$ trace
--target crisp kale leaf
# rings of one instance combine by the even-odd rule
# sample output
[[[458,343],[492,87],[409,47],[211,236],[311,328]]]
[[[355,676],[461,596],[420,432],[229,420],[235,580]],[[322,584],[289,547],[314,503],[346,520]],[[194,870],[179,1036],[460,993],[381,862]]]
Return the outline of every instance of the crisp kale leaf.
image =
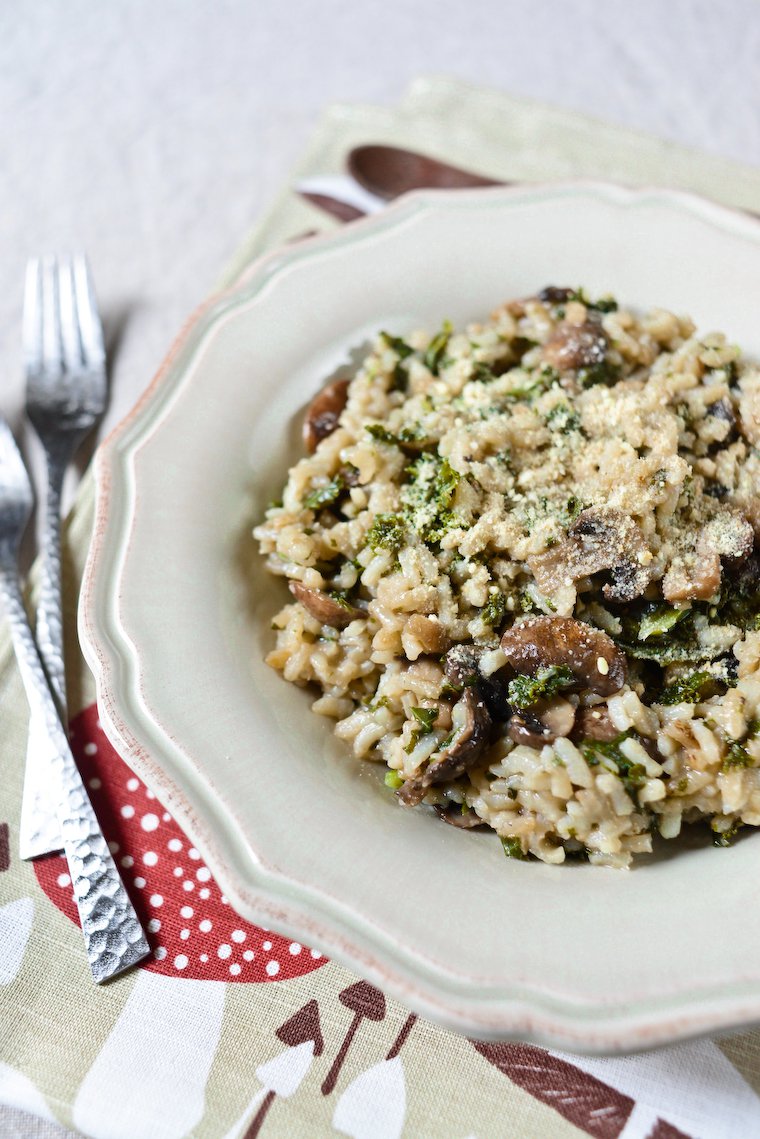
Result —
[[[646,611],[642,614],[638,630],[638,640],[644,641],[653,636],[660,636],[667,632],[687,616],[689,609],[678,609],[665,605],[659,605],[654,608]]]
[[[743,746],[738,741],[732,740],[729,744],[726,756],[723,761],[723,770],[728,770],[734,768],[746,768],[755,766],[755,761]]]
[[[502,592],[496,592],[489,595],[488,599],[480,614],[482,620],[487,626],[496,627],[500,626],[504,619],[507,611],[507,598]]]
[[[613,763],[627,791],[631,793],[643,784],[646,778],[646,772],[643,765],[630,760],[622,751],[620,746],[626,739],[631,737],[630,730],[621,733],[611,741],[606,742],[594,740],[585,740],[581,745],[581,751],[589,766],[609,766],[609,760]]]
[[[405,517],[413,529],[417,531],[426,542],[438,542],[457,521],[456,515],[450,508],[461,477],[448,461],[432,454],[427,454],[420,457],[406,469],[411,481],[401,491]]]
[[[506,857],[513,859],[523,860],[527,859],[527,854],[524,852],[520,838],[514,837],[501,837],[500,840]]]
[[[398,355],[400,359],[404,359],[413,354],[414,349],[404,340],[385,331],[380,331],[380,337],[384,343]]]
[[[427,708],[413,707],[411,711],[416,720],[422,725],[423,731],[419,734],[429,734],[433,729],[433,725],[438,716],[439,712],[438,708]]]
[[[405,539],[405,525],[401,514],[386,513],[377,515],[367,534],[366,542],[372,550],[387,549],[395,553],[403,546]]]
[[[329,505],[336,501],[340,496],[345,488],[345,482],[342,475],[338,474],[334,479],[325,485],[314,489],[306,495],[303,501],[305,507],[314,510],[318,510],[325,506]]]
[[[687,676],[680,678],[663,690],[656,702],[665,705],[673,705],[681,703],[689,703],[694,704],[700,701],[703,688],[714,679],[708,671],[695,671]]]
[[[572,686],[575,682],[574,674],[568,666],[560,665],[539,669],[535,676],[520,674],[508,686],[508,701],[512,706],[521,710],[526,710],[541,700],[548,699]]]
[[[453,327],[449,320],[445,320],[441,329],[432,339],[424,355],[424,363],[434,375],[438,375],[439,369],[443,360],[444,355],[453,331]]]

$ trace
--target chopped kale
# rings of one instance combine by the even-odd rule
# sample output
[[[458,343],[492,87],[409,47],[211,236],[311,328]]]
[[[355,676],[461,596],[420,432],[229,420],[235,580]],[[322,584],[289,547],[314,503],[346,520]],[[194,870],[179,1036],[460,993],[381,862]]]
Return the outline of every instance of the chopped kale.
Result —
[[[396,770],[390,769],[385,774],[384,780],[385,786],[395,790],[401,787],[404,782]]]
[[[582,287],[570,293],[568,300],[580,301],[588,309],[597,311],[601,313],[607,313],[617,311],[618,307],[617,301],[610,295],[606,295],[595,301],[590,300]]]
[[[387,513],[377,515],[367,534],[366,541],[372,550],[386,549],[396,553],[404,544],[405,536],[405,525],[401,514]]]
[[[644,641],[653,636],[660,636],[668,631],[687,616],[689,611],[685,609],[678,609],[663,604],[646,609],[641,617],[637,636],[639,641]]]
[[[482,621],[487,625],[494,627],[500,626],[504,619],[507,611],[507,598],[503,593],[499,592],[490,593],[487,601],[480,614]]]
[[[728,770],[734,768],[741,768],[754,767],[755,763],[754,759],[738,741],[732,739],[729,743],[726,755],[723,761],[722,770]]]
[[[599,362],[580,369],[577,374],[577,379],[580,385],[585,389],[601,384],[612,387],[620,377],[620,367],[606,359]]]
[[[438,375],[439,369],[443,360],[444,355],[453,331],[453,327],[449,320],[445,320],[441,329],[432,339],[423,357],[425,364],[434,375]]]
[[[351,590],[332,590],[327,593],[331,600],[332,600],[341,607],[347,609],[353,609],[354,607],[351,597]]]
[[[370,436],[377,441],[393,445],[398,445],[399,441],[398,437],[392,433],[380,423],[366,424],[365,429]]]
[[[718,829],[717,825],[717,820],[713,819],[710,824],[713,835],[713,845],[717,847],[729,847],[742,824],[737,821],[730,825],[727,829],[723,830]]]
[[[400,359],[405,359],[413,353],[414,349],[404,340],[385,331],[381,331],[379,335],[387,347],[391,349],[398,355]]]
[[[631,738],[630,730],[621,733],[611,741],[584,740],[581,746],[581,751],[587,763],[591,766],[603,765],[609,769],[610,761],[614,766],[628,793],[634,793],[636,789],[642,785],[646,778],[646,771],[643,765],[630,760],[621,750],[621,745],[627,738]]]
[[[476,362],[473,364],[471,380],[485,383],[489,383],[496,379],[496,374],[491,366],[483,362]]]
[[[700,701],[703,689],[713,681],[712,675],[706,671],[696,671],[686,676],[680,678],[665,688],[658,698],[657,702],[664,705],[673,705],[681,703],[689,703],[694,704]]]
[[[329,505],[336,501],[345,489],[345,481],[339,473],[335,478],[325,485],[320,487],[315,488],[304,498],[303,503],[305,507],[314,510],[318,510],[325,506]]]
[[[461,476],[450,464],[447,459],[431,454],[424,454],[417,459],[406,469],[411,479],[401,492],[405,517],[412,528],[418,532],[425,542],[439,542],[448,529],[457,523],[457,517],[450,508]]]
[[[555,405],[547,414],[545,418],[546,425],[553,431],[557,431],[563,434],[581,430],[580,416],[572,409],[568,403],[563,401]]]
[[[422,725],[422,732],[419,734],[425,734],[430,733],[433,729],[433,725],[439,714],[438,707],[428,708],[413,707],[411,711],[416,720]]]
[[[521,710],[526,710],[541,700],[548,699],[573,686],[575,677],[571,669],[565,665],[541,668],[534,676],[520,674],[508,685],[508,701],[512,706]]]
[[[505,856],[512,859],[525,860],[529,856],[524,852],[520,838],[515,837],[501,837],[500,839]]]

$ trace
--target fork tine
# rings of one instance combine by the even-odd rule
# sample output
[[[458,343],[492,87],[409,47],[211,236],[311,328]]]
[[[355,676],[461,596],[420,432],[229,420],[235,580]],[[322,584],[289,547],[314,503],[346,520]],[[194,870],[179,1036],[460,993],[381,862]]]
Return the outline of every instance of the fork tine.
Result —
[[[58,300],[58,279],[56,258],[49,256],[42,259],[42,346],[44,366],[51,371],[60,371],[62,366],[62,352],[59,305]]]
[[[41,262],[36,257],[28,262],[26,271],[23,313],[23,351],[26,370],[33,373],[39,370],[42,360],[42,298],[41,291],[42,285]]]
[[[73,284],[73,267],[70,258],[63,258],[58,261],[58,293],[62,349],[64,367],[70,371],[81,367],[82,361],[82,354],[81,345],[77,323]]]
[[[105,361],[105,353],[101,321],[99,316],[92,278],[87,260],[83,255],[73,259],[73,273],[75,302],[84,361],[89,368],[102,367]]]

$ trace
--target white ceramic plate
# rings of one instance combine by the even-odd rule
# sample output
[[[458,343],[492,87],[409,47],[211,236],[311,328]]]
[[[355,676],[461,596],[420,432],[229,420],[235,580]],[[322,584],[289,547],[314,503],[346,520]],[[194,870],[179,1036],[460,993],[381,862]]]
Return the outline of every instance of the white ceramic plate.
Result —
[[[249,532],[297,456],[300,409],[328,375],[380,327],[400,331],[478,317],[502,300],[551,284],[584,284],[592,294],[611,291],[628,305],[667,307],[693,315],[703,330],[719,329],[760,357],[760,226],[748,218],[685,195],[575,183],[549,187],[415,195],[369,220],[290,248],[255,265],[238,286],[202,311],[179,341],[147,396],[99,453],[97,526],[83,593],[80,626],[106,729],[121,755],[176,814],[241,914],[319,948],[379,985],[424,1016],[476,1037],[530,1039],[581,1052],[631,1050],[760,1019],[759,833],[723,851],[692,839],[628,872],[507,861],[495,836],[454,831],[422,811],[401,811],[373,765],[356,763],[332,737],[330,724],[309,712],[309,698],[262,664],[271,636],[269,619],[286,597],[284,585],[264,574]]]

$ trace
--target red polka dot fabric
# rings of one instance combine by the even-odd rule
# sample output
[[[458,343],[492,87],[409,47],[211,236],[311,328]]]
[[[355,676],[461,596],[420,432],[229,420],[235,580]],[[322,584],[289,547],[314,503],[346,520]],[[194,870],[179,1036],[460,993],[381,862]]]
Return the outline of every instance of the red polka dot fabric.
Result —
[[[286,980],[311,972],[326,963],[326,958],[316,951],[239,918],[221,892],[200,855],[160,803],[119,757],[100,727],[96,706],[91,706],[74,719],[70,724],[71,745],[102,827],[137,912],[147,932],[153,955],[140,967],[168,975],[223,981],[264,982]],[[49,899],[73,922],[78,922],[65,856],[61,854],[38,859],[34,864],[37,880]]]

